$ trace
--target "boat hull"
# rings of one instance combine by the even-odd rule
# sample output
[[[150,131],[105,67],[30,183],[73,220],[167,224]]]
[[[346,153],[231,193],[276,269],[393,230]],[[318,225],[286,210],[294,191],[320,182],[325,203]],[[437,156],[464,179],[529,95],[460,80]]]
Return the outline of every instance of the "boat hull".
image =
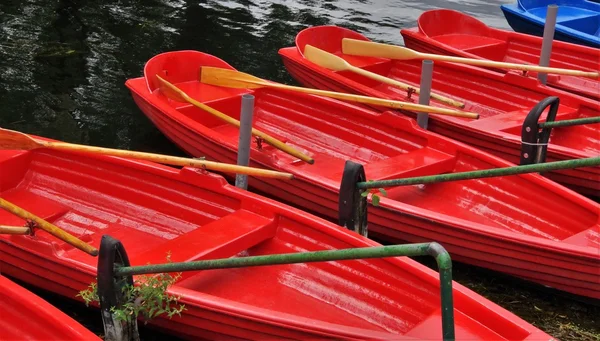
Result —
[[[74,153],[36,150],[27,152],[0,153],[0,193],[2,197],[42,217],[96,247],[104,233],[121,240],[133,265],[164,262],[168,254],[174,262],[374,246],[379,244],[298,210],[228,185],[222,177],[199,170],[176,169],[143,162]],[[368,260],[286,265],[183,273],[183,277],[168,289],[169,294],[178,296],[186,308],[181,316],[153,318],[150,323],[188,339],[268,340],[345,339],[407,340],[441,338],[438,274],[406,257]],[[35,236],[0,236],[0,264],[3,273],[70,298],[96,280],[96,259],[56,239],[43,231],[37,231]],[[454,295],[457,337],[469,339],[507,339],[550,338],[546,334],[454,282]],[[19,225],[20,219],[0,210],[0,224]],[[475,321],[482,316],[486,317],[485,324]]]
[[[100,340],[100,338],[88,330],[72,318],[39,297],[0,274],[0,310],[2,317],[0,321],[0,340],[15,340],[19,339],[36,340]]]

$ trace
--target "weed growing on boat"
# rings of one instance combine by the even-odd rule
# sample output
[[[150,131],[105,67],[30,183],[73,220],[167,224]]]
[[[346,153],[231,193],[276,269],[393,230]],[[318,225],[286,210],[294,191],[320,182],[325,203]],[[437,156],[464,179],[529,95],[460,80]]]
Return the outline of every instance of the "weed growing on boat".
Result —
[[[125,303],[119,308],[115,307],[111,307],[111,311],[117,320],[126,321],[133,318],[137,319],[141,314],[146,322],[151,319],[159,316],[165,314],[170,318],[176,315],[181,316],[181,312],[186,308],[183,304],[178,304],[179,297],[167,293],[167,289],[181,277],[181,273],[177,273],[174,277],[168,273],[160,273],[153,275],[146,275],[136,276],[134,285],[125,285],[122,290]],[[97,283],[91,283],[89,287],[85,290],[80,291],[77,296],[82,298],[87,306],[93,302],[99,302],[97,290]],[[170,262],[170,256],[166,257]]]
[[[383,188],[379,188],[376,190],[367,190],[361,193],[362,198],[363,197],[367,197],[370,193],[371,195],[371,201],[373,205],[374,206],[378,206],[380,201],[380,196],[378,195],[381,195],[385,197],[387,196],[387,191]],[[371,182],[375,180],[369,180],[366,182]]]

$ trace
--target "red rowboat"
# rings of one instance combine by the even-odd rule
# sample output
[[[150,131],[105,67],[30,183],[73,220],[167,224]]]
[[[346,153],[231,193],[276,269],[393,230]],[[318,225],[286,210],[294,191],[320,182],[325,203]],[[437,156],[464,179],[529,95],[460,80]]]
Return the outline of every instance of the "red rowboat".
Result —
[[[102,235],[108,234],[122,241],[133,265],[164,262],[169,251],[173,261],[183,261],[373,246],[377,243],[303,212],[227,184],[222,176],[186,168],[181,170],[159,165],[121,159],[38,149],[26,152],[0,151],[0,193],[2,197],[49,221],[97,247]],[[393,340],[441,338],[439,281],[437,273],[405,257],[393,258],[188,272],[168,292],[179,296],[186,307],[181,317],[161,318],[150,322],[190,339],[266,340],[271,339],[368,339]],[[69,297],[73,297],[95,280],[97,259],[57,240],[43,231],[37,231],[35,236],[0,236],[0,264],[3,272]],[[453,290],[457,339],[474,339],[549,340],[549,336],[505,310],[456,283]],[[0,224],[18,226],[24,222],[0,209]]]
[[[0,316],[0,340],[99,340],[101,339],[67,315],[44,300],[0,274]]]
[[[457,11],[446,9],[438,9],[425,12],[418,18],[418,27],[400,30],[406,46],[417,51],[479,59],[487,59],[497,61],[538,65],[540,56],[542,37],[533,36],[489,27],[475,18]],[[553,41],[550,66],[553,67],[600,72],[600,49],[558,41]],[[547,84],[564,90],[600,100],[600,80],[589,78],[561,75],[548,75]],[[536,74],[531,72],[530,77],[536,78]],[[496,71],[507,72],[505,68]]]
[[[475,67],[450,63],[436,62],[433,72],[432,92],[466,103],[465,111],[480,113],[480,119],[474,120],[447,116],[431,115],[429,128],[433,131],[490,152],[514,163],[518,163],[520,159],[522,123],[532,107],[547,96],[560,96],[560,105],[556,120],[600,116],[600,103],[541,85],[537,80],[514,73],[501,74]],[[340,56],[353,65],[418,87],[420,82],[421,60],[411,60],[403,61],[342,55],[341,50],[341,39],[346,38],[368,40],[362,34],[335,26],[318,26],[303,30],[296,38],[296,47],[283,48],[279,52],[289,73],[303,85],[316,88],[363,94],[375,97],[406,100],[406,92],[392,86],[380,83],[348,71],[336,72],[321,67],[305,59],[300,52],[308,44]],[[599,124],[591,124],[553,129],[548,152],[548,161],[593,157],[600,154]],[[600,192],[600,167],[547,173],[548,177],[585,194],[596,195]],[[445,106],[434,101],[433,106]]]
[[[250,186],[279,199],[332,218],[337,218],[339,188],[345,161],[350,160],[364,164],[368,180],[377,180],[511,166],[508,162],[418,127],[411,119],[388,111],[380,113],[327,98],[268,89],[249,90],[225,88],[199,83],[198,74],[201,66],[232,67],[216,57],[196,51],[176,51],[161,54],[151,59],[145,67],[145,77],[130,79],[126,83],[139,107],[165,135],[191,155],[226,162],[235,162],[238,146],[238,129],[189,104],[170,100],[160,92],[155,75],[159,74],[197,100],[238,119],[242,94],[251,93],[255,96],[254,127],[281,140],[314,158],[315,164],[311,165],[264,144],[260,149],[255,143],[251,149],[251,165],[293,173],[296,179],[288,182],[250,178]],[[369,208],[369,229],[371,234],[390,241],[438,241],[447,248],[455,259],[501,271],[582,295],[600,298],[600,287],[597,270],[600,266],[600,247],[598,226],[599,205],[563,187],[536,174],[393,188],[378,206]]]

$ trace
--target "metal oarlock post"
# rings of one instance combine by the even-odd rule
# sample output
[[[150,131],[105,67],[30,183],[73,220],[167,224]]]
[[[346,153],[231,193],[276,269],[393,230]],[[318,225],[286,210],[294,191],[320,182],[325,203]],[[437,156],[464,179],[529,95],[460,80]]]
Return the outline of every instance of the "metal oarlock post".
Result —
[[[241,103],[240,126],[239,131],[238,154],[237,165],[244,166],[249,166],[250,150],[252,134],[252,126],[254,106],[254,96],[249,94],[244,94],[242,97]],[[236,177],[235,186],[246,190],[248,186],[248,176],[243,174],[237,174]]]
[[[407,256],[421,256],[428,255],[435,258],[439,269],[442,318],[442,328],[443,340],[454,340],[455,336],[452,282],[452,262],[449,254],[440,244],[434,242],[425,243],[344,249],[269,255],[263,256],[242,257],[175,263],[170,263],[140,266],[122,266],[117,263],[112,276],[116,277],[169,272],[196,271],[201,270],[222,269],[274,265],[303,263],[380,258]]]
[[[554,39],[555,29],[557,18],[558,7],[556,4],[548,5],[544,28],[542,45],[539,65],[543,67],[548,67],[552,50],[552,43]],[[538,79],[542,84],[546,84],[547,78],[547,73],[538,73]]]
[[[429,105],[430,101],[431,88],[432,82],[432,73],[434,64],[432,60],[422,60],[422,68],[420,85],[419,104],[425,105]],[[428,123],[429,113],[418,113],[417,118],[417,123],[421,128],[426,129],[428,128]]]

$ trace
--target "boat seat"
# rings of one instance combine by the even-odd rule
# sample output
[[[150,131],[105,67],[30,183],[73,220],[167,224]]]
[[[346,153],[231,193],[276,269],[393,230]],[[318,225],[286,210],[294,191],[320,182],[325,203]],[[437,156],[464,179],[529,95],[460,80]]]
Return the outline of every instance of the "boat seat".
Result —
[[[455,332],[457,339],[467,340],[481,338],[489,340],[511,339],[518,340],[523,340],[529,334],[526,330],[514,328],[514,325],[508,320],[498,321],[499,325],[495,326],[497,328],[491,329],[474,320],[469,316],[460,311],[456,311],[454,316],[456,328]],[[441,323],[441,309],[437,309],[425,319],[418,324],[413,328],[403,335],[406,337],[412,337],[419,339],[424,335],[431,335],[431,330],[438,330],[440,340],[442,337],[442,332],[439,327]]]
[[[469,124],[470,127],[474,127],[488,131],[502,131],[506,129],[517,127],[521,127],[530,109],[522,109],[505,113],[478,119],[479,120],[472,120]]]
[[[138,265],[164,263],[168,254],[173,262],[191,261],[207,259],[225,258],[233,256],[275,236],[277,224],[277,219],[265,217],[244,209],[240,209],[232,213],[173,239],[167,241],[141,254],[130,254],[131,264]]]
[[[218,101],[238,97],[243,94],[249,92],[249,90],[245,89],[226,88],[202,83],[195,80],[193,81],[183,82],[175,84],[175,85],[193,99],[203,103],[208,104],[213,101]],[[192,105],[190,103],[170,100],[169,102],[174,108],[179,109]]]
[[[524,121],[531,109],[521,109],[502,114],[494,115],[476,120],[472,120],[469,124],[469,126],[489,131],[506,131],[519,134]],[[571,108],[561,104],[557,113],[556,120],[562,120],[572,118],[576,113],[576,109]],[[545,121],[545,115],[544,113],[540,119],[540,123]]]
[[[593,34],[596,32],[598,25],[600,21],[600,15],[596,14],[589,15],[591,14],[587,13],[582,13],[582,15],[578,17],[567,20],[557,21],[557,24],[563,25],[569,28],[588,34]]]
[[[480,46],[476,46],[469,48],[464,49],[464,51],[481,57],[485,59],[494,60],[500,60],[506,53],[508,45],[506,42],[500,42],[498,43],[494,43]]]
[[[31,161],[33,152],[17,150],[0,150],[0,166],[3,170],[0,179],[0,196],[3,197],[2,192],[7,191],[15,187],[23,180]]]
[[[488,46],[505,45],[504,41],[490,37],[484,36],[480,36],[468,34],[445,34],[434,37],[434,39],[439,42],[449,45],[457,49],[462,50],[469,51],[471,49],[486,47]]]
[[[449,172],[453,170],[455,165],[455,156],[427,147],[425,147],[400,155],[364,165],[366,176],[368,180],[380,180],[423,175],[431,175]]]
[[[361,68],[372,67],[383,64],[389,63],[389,59],[373,57],[356,56],[352,55],[344,54],[340,52],[334,54],[339,57],[340,57],[352,65]],[[369,70],[372,71],[374,70]]]
[[[596,248],[600,247],[600,232],[598,232],[598,224],[595,227],[582,231],[567,238],[563,240],[563,242],[579,246],[588,247],[592,247]]]
[[[51,223],[52,223],[71,210],[66,206],[60,203],[35,194],[17,187],[17,188],[2,193],[2,198],[22,208]],[[25,222],[23,219],[9,212],[0,209],[0,219],[3,225],[14,226],[23,226]]]

